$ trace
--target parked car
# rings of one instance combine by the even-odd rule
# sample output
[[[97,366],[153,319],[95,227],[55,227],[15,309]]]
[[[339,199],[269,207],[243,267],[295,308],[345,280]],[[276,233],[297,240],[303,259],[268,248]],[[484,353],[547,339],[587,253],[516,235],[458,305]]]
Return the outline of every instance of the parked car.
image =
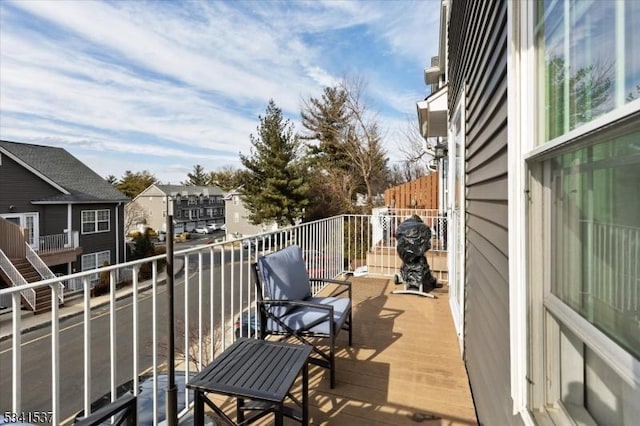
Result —
[[[219,225],[215,223],[211,223],[213,224],[207,224],[206,227],[211,231],[215,231],[219,229]]]
[[[137,399],[138,425],[153,425],[153,376],[150,374],[146,374],[140,377],[139,387],[139,391]],[[168,385],[168,376],[165,372],[157,375],[157,392],[158,406],[159,424],[163,424],[165,420],[165,403],[166,389]],[[175,379],[176,388],[178,389],[177,395],[178,403],[178,413],[185,408],[185,395],[184,390],[185,381],[183,372],[176,372]],[[91,403],[91,408],[92,412],[109,404],[111,401],[110,392]],[[133,393],[133,381],[130,381],[116,388],[117,397]],[[75,415],[75,422],[84,417],[84,411],[81,411]],[[109,419],[101,424],[105,425],[112,425],[111,421]],[[209,425],[214,424],[210,419],[206,418]],[[116,416],[116,420],[115,424],[118,424],[119,416]],[[196,373],[191,373],[192,377]]]
[[[195,234],[196,233],[201,234],[207,234],[209,233],[209,229],[205,226],[199,226],[194,229]]]
[[[164,242],[166,239],[166,232],[162,231],[159,231],[157,234],[157,238],[158,242]]]

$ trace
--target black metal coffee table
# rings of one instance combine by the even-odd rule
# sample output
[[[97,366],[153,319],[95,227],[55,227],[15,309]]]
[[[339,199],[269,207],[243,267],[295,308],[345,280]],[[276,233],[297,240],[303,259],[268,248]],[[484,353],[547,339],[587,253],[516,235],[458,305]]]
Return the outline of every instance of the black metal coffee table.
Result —
[[[283,415],[297,420],[308,426],[308,358],[312,350],[311,346],[244,338],[238,340],[211,363],[189,381],[187,388],[194,390],[194,415],[195,425],[204,425],[204,404],[208,405],[214,412],[231,425],[241,425],[248,424],[272,412],[275,414],[275,425],[283,425]],[[215,393],[235,397],[237,401],[237,424],[205,396],[206,393]],[[293,397],[290,391],[297,377],[302,370],[302,402]],[[287,396],[297,405],[297,409],[284,405]],[[245,411],[254,412],[245,419]]]

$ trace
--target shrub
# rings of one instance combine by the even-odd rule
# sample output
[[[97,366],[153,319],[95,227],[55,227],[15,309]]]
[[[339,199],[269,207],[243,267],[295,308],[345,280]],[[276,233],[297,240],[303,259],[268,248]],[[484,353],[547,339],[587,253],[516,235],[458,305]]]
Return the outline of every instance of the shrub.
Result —
[[[144,280],[152,278],[152,262],[147,262],[140,265],[139,278],[140,280]],[[148,256],[152,256],[166,253],[166,246],[161,246],[159,247],[154,247],[153,252]],[[164,258],[157,261],[157,273],[164,271],[166,265],[166,261]]]
[[[92,290],[92,295],[97,296],[108,293],[110,289],[110,271],[103,271],[99,273],[99,281],[94,286]],[[102,265],[102,267],[109,266],[109,262],[105,260]]]

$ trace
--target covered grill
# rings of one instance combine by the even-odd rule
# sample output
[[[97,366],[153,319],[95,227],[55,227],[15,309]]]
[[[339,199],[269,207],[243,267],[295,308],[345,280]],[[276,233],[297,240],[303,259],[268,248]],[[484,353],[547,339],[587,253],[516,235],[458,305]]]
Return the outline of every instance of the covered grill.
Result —
[[[404,283],[406,289],[394,291],[393,293],[408,293],[435,298],[435,296],[426,292],[431,290],[437,286],[437,281],[431,273],[425,254],[431,247],[431,231],[418,215],[413,215],[400,224],[396,230],[397,252],[400,258],[403,262],[400,269],[400,275],[396,274],[395,280],[396,284]]]

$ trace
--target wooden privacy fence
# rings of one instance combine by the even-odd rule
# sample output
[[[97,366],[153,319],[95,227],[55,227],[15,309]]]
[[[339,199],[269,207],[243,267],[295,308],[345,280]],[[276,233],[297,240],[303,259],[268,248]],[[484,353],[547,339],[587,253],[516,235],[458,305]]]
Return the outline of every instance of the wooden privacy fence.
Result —
[[[384,194],[385,205],[389,207],[402,209],[406,208],[415,209],[438,209],[438,173],[435,172],[409,182],[387,189]]]

